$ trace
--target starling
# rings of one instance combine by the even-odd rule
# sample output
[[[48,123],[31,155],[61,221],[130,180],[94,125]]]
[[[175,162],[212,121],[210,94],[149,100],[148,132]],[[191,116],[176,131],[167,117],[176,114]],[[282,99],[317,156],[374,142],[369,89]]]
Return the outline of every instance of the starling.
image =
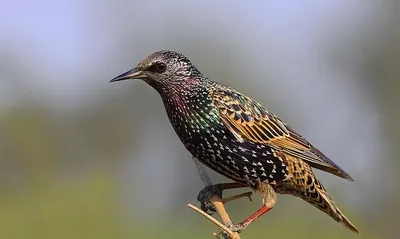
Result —
[[[114,78],[111,82],[132,79],[141,79],[150,85],[160,94],[170,121],[175,131],[186,148],[197,160],[218,173],[234,181],[236,186],[229,184],[229,188],[246,186],[255,189],[263,196],[263,206],[256,212],[241,223],[228,225],[232,231],[241,232],[251,223],[272,208],[276,201],[276,193],[283,194],[289,194],[300,198],[324,212],[354,232],[358,232],[355,226],[348,220],[331,199],[327,192],[315,175],[312,168],[319,169],[352,181],[350,175],[343,170],[292,128],[255,100],[229,87],[207,78],[183,55],[174,51],[165,50],[154,53],[147,57],[134,68]],[[226,188],[223,183],[206,187],[199,193],[198,199],[202,202],[202,210],[213,210],[209,203],[210,195],[214,193],[219,193]]]

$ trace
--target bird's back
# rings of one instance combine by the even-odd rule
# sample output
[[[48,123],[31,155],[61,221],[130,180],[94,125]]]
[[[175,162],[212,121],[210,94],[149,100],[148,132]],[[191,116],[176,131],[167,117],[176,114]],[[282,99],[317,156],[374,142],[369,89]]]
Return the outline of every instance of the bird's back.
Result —
[[[229,87],[203,78],[196,86],[186,90],[184,94],[174,91],[162,96],[170,121],[179,137],[187,149],[196,157],[208,166],[231,179],[245,181],[252,185],[256,182],[278,182],[284,180],[289,175],[285,160],[278,156],[278,152],[289,155],[306,163],[311,166],[347,179],[352,179],[347,173],[299,134],[273,114],[266,108],[254,100]]]
[[[172,51],[159,51],[147,57],[133,69],[115,78],[111,82],[129,79],[142,79],[159,92],[163,100],[170,122],[184,145],[194,157],[217,172],[233,180],[250,186],[256,189],[261,188],[270,188],[279,193],[286,193],[302,198],[328,214],[336,220],[343,223],[352,230],[357,231],[334,204],[312,171],[311,166],[346,179],[352,180],[348,174],[308,141],[258,102],[231,88],[210,80],[203,76],[197,68],[182,54]]]

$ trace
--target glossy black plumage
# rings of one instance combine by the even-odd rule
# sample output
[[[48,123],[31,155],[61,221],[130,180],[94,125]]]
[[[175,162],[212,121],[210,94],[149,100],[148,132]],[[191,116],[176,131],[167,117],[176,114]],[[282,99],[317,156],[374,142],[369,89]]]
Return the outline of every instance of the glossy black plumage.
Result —
[[[301,198],[315,206],[354,231],[358,231],[340,211],[330,198],[326,191],[315,176],[311,168],[314,167],[347,179],[352,180],[347,173],[304,138],[258,102],[231,88],[207,78],[182,54],[172,51],[161,51],[153,54],[144,59],[137,67],[112,81],[130,78],[141,78],[159,92],[163,101],[170,121],[180,139],[188,151],[201,162],[217,172],[237,182],[248,185],[261,193],[265,192],[271,195],[264,196],[265,204],[272,207],[274,203],[266,202],[275,192],[294,195]],[[273,189],[269,190],[269,184]]]

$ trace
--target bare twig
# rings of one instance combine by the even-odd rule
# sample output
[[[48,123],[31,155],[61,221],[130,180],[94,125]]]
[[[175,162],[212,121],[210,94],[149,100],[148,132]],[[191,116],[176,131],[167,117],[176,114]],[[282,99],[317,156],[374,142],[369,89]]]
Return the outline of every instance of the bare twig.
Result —
[[[217,220],[211,216],[204,212],[200,209],[191,204],[187,204],[188,207],[199,213],[211,221],[223,230],[227,232],[231,238],[235,238],[235,233],[233,232],[228,228]],[[218,237],[219,236],[215,233],[214,233],[212,234]]]
[[[194,206],[189,208],[191,208],[200,213],[207,218],[217,225],[223,230],[227,233],[228,233],[231,238],[232,239],[240,239],[240,237],[238,233],[237,232],[233,232],[226,227],[225,225],[227,225],[232,222],[225,208],[224,203],[221,198],[217,195],[216,194],[212,196],[211,200],[210,200],[213,204],[222,221],[224,225],[223,225],[219,222],[201,210],[200,209],[196,210]],[[211,185],[212,185],[212,182],[208,174],[204,165],[200,163],[197,159],[193,157],[193,160],[196,165],[197,168],[200,176],[202,180],[206,186]],[[218,237],[216,233],[212,234]],[[212,218],[213,220],[210,219]]]
[[[244,197],[248,197],[250,201],[252,201],[251,194],[252,196],[252,192],[246,192],[244,193],[243,193],[229,197],[223,198],[222,201],[224,204],[230,201],[231,201]]]

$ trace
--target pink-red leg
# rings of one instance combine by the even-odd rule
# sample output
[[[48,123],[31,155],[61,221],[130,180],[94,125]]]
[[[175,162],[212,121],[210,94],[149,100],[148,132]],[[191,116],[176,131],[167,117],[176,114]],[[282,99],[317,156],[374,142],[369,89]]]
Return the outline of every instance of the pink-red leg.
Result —
[[[264,205],[262,207],[253,214],[246,219],[242,222],[237,224],[232,224],[228,225],[228,228],[233,231],[236,232],[240,232],[242,231],[253,222],[271,209],[271,208]]]

